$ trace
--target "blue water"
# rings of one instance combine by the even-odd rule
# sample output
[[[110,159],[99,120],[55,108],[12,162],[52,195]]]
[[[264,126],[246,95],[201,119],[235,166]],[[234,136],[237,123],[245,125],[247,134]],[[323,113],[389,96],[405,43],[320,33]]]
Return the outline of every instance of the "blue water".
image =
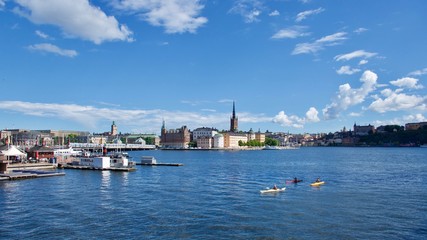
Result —
[[[154,155],[159,162],[183,162],[183,167],[138,167],[136,172],[121,172],[65,170],[66,176],[15,181],[0,182],[0,238],[5,239],[233,239],[427,239],[427,149],[417,148],[302,148],[298,150],[268,151],[153,151],[129,152],[135,160],[144,155]],[[286,191],[277,194],[261,195],[258,191],[274,184],[287,187]],[[310,187],[309,183],[319,177],[327,183],[320,187]],[[301,184],[285,184],[285,180],[295,177],[305,179]]]

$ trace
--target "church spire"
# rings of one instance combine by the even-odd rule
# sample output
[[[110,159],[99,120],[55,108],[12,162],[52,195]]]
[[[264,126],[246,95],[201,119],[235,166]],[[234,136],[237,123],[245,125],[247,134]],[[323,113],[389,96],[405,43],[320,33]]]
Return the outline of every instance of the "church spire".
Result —
[[[232,116],[230,120],[230,131],[233,132],[237,132],[238,130],[238,118],[236,117],[235,108],[235,103],[233,100],[233,107]]]
[[[233,105],[232,118],[235,118],[236,117],[235,112],[235,103],[233,100]]]

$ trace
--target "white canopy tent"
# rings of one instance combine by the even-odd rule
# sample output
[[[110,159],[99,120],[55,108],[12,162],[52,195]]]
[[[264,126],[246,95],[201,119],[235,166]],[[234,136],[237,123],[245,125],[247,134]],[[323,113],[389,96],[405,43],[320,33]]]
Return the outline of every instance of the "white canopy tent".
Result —
[[[27,154],[23,152],[16,147],[12,145],[11,145],[7,147],[4,146],[1,151],[0,149],[0,154],[4,156],[8,159],[25,159],[27,156]]]

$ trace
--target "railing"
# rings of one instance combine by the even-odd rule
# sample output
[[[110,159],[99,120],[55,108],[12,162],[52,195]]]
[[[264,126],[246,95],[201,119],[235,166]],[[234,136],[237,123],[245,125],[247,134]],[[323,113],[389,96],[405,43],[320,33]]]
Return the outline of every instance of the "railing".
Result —
[[[155,149],[156,147],[155,145],[137,144],[116,144],[108,143],[104,144],[84,143],[70,143],[69,146],[75,149],[101,149],[105,147],[105,148],[110,149],[120,149],[124,150],[129,149],[138,149],[142,150],[149,149]]]

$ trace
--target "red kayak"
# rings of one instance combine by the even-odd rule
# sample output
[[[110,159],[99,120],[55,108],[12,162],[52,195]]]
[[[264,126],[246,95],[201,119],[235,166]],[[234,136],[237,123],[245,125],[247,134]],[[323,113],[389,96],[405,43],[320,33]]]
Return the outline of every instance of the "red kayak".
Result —
[[[304,181],[299,179],[298,180],[294,181],[296,180],[286,180],[286,183],[298,183]]]

